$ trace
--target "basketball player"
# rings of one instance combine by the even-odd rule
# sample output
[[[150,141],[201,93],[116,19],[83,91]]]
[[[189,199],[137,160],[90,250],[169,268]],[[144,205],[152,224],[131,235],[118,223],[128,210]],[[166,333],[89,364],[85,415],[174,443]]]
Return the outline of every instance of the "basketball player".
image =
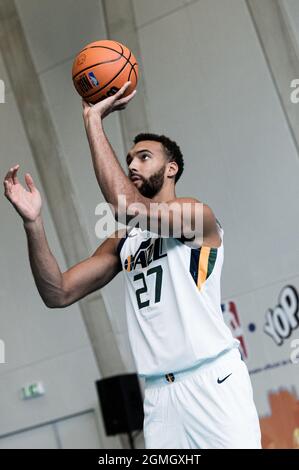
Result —
[[[134,95],[123,98],[128,82],[117,94],[93,106],[83,101],[83,116],[97,180],[106,200],[115,209],[115,218],[125,217],[126,229],[118,231],[103,242],[92,256],[62,273],[47,243],[41,215],[41,197],[30,175],[24,175],[29,190],[22,187],[17,178],[18,165],[11,169],[4,178],[5,194],[23,219],[28,241],[29,256],[33,275],[39,292],[46,305],[51,308],[60,308],[68,306],[110,282],[122,270],[126,285],[126,311],[130,342],[139,375],[145,379],[144,417],[144,431],[146,448],[168,449],[229,448],[260,448],[260,430],[248,372],[238,350],[239,342],[234,338],[222,319],[220,292],[220,279],[223,260],[223,229],[208,206],[193,198],[176,198],[175,185],[183,171],[183,156],[177,144],[166,137],[153,134],[142,134],[136,137],[127,157],[128,177],[123,171],[103,131],[102,120],[112,112],[125,108]],[[124,196],[125,204],[119,208],[118,195]],[[137,212],[139,217],[139,226],[132,224]],[[155,210],[157,203],[164,203],[160,211]]]

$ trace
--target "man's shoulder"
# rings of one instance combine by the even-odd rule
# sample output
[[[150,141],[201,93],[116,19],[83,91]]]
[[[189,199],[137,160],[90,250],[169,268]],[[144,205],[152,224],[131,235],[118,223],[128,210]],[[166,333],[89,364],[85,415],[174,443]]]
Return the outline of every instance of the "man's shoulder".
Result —
[[[128,235],[128,232],[127,228],[123,228],[116,231],[111,235],[114,241],[115,250],[118,255],[119,255],[122,247]]]

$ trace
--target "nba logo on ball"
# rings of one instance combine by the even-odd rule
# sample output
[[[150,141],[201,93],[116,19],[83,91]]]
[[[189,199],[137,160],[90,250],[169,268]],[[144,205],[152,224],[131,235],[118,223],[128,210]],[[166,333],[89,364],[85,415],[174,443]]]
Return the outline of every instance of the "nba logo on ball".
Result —
[[[88,76],[93,86],[95,87],[99,85],[99,83],[96,77],[93,72],[90,72],[89,71]]]

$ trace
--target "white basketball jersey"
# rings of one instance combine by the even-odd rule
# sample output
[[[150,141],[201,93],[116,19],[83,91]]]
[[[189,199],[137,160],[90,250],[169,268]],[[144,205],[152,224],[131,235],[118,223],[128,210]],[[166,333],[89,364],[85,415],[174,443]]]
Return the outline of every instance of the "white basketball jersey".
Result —
[[[223,261],[223,230],[219,224],[218,228],[222,243],[218,249],[203,246],[197,249],[191,248],[178,239],[172,238],[162,238],[154,234],[134,227],[119,243],[118,250],[125,278],[126,312],[129,338],[139,376],[150,376],[176,372],[216,357],[224,351],[239,346],[238,340],[234,339],[229,328],[224,323],[221,309],[220,280]]]

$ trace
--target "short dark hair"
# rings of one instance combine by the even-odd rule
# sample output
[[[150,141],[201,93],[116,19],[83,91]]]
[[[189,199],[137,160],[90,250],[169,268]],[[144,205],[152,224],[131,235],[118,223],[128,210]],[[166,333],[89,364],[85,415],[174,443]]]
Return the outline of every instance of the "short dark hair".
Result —
[[[170,139],[164,135],[160,135],[151,133],[140,133],[133,139],[134,145],[142,141],[154,141],[159,142],[163,145],[168,161],[175,161],[178,166],[178,171],[175,177],[175,183],[178,181],[184,169],[184,162],[183,155],[180,148],[175,141]]]

